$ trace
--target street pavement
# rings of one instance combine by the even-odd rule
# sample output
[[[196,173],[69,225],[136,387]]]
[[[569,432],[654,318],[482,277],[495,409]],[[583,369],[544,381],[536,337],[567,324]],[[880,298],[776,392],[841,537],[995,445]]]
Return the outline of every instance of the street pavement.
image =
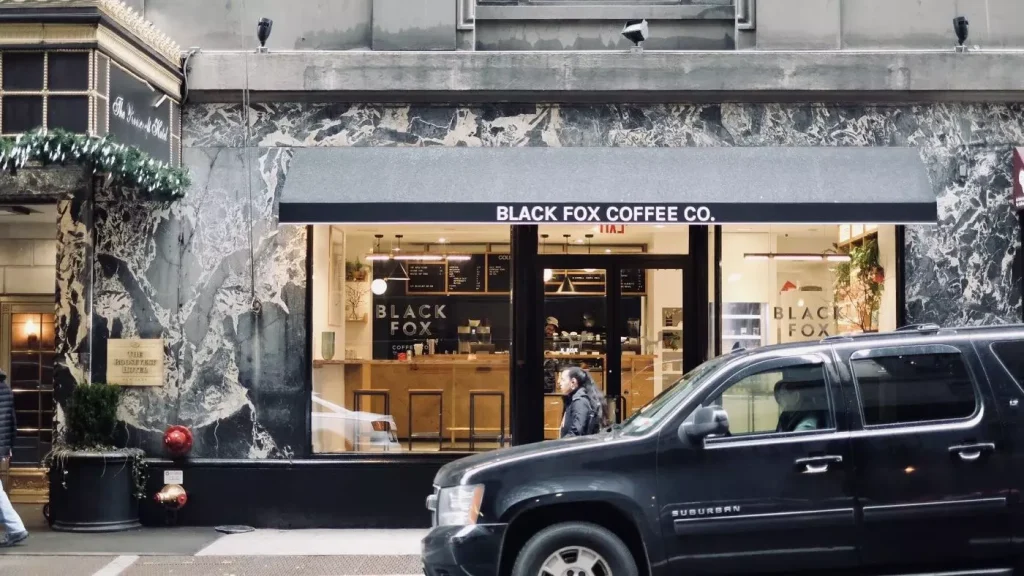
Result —
[[[42,522],[27,522],[31,531],[30,540],[12,548],[0,550],[0,576],[385,576],[410,576],[423,574],[419,554],[424,530],[259,530],[235,534],[223,534],[213,528],[193,527],[149,528],[108,534],[73,534],[50,531]],[[22,515],[28,520],[31,513]]]

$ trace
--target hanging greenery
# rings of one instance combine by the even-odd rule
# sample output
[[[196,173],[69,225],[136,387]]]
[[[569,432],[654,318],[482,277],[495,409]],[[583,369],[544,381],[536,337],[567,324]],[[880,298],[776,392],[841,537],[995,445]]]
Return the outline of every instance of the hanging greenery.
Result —
[[[138,189],[150,199],[168,201],[182,198],[190,183],[188,171],[183,168],[177,168],[156,160],[134,147],[117,143],[109,135],[100,137],[71,133],[60,129],[50,130],[39,129],[14,138],[0,138],[0,169],[13,173],[30,162],[37,162],[42,165],[63,164],[73,162],[90,167],[94,174],[108,174],[113,185]]]

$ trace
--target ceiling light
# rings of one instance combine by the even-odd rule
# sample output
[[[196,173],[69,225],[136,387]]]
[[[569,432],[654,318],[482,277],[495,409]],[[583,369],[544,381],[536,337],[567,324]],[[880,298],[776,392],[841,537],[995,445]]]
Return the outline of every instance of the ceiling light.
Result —
[[[605,253],[610,253],[613,251],[610,248],[609,249],[605,249]]]
[[[444,244],[447,241],[446,238],[443,237],[438,239],[438,243]]]
[[[748,260],[766,260],[770,259],[788,261],[806,261],[810,262],[819,261],[824,261],[845,262],[850,261],[850,256],[846,254],[797,253],[745,253],[744,258]]]
[[[577,244],[581,244],[583,243],[583,239],[578,239],[574,242]]]
[[[467,261],[471,259],[471,255],[447,255],[446,258],[449,261]]]
[[[380,253],[380,242],[383,237],[383,234],[376,234],[374,235],[376,242],[376,244],[371,253],[364,258],[368,261],[385,261],[390,259],[390,255],[386,254]]]
[[[547,282],[551,280],[553,276],[553,271],[550,269],[544,269],[543,274],[543,278],[545,282]]]
[[[383,279],[378,279],[373,280],[371,284],[371,292],[375,295],[382,295],[386,292],[387,288],[387,282]]]
[[[419,261],[439,261],[443,260],[443,256],[438,254],[403,254],[401,255],[397,255],[393,258],[396,260]]]
[[[663,228],[666,226],[664,225],[658,224],[660,225],[655,225],[655,228]]]
[[[824,255],[806,254],[776,254],[772,257],[777,260],[792,261],[807,261],[824,260]]]

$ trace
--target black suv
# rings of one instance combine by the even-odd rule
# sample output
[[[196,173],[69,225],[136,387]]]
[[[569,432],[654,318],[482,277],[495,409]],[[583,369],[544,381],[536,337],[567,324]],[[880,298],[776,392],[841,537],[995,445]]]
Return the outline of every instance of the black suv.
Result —
[[[435,493],[427,499],[434,527],[422,544],[426,576],[616,576],[684,574],[795,573],[805,571],[900,574],[923,571],[1009,573],[1024,553],[1024,514],[1019,493],[1024,484],[1024,326],[953,328],[923,325],[887,333],[767,347],[724,355],[702,364],[623,423],[598,435],[527,445],[469,457],[444,466],[435,477]]]

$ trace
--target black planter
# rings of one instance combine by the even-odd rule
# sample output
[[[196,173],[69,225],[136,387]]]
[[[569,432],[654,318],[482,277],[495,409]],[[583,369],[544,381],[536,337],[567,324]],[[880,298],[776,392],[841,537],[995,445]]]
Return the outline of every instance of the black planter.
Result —
[[[69,532],[109,532],[122,531],[140,527],[139,514],[139,502],[134,496],[134,483],[131,457],[118,453],[73,452],[54,461],[50,474],[49,507],[49,520],[53,530]]]

